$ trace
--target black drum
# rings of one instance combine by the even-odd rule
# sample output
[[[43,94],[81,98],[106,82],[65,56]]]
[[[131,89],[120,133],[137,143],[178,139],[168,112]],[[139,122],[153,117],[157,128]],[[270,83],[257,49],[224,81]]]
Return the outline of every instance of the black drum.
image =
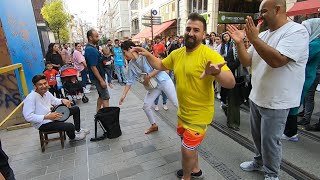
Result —
[[[64,104],[60,104],[60,105],[53,107],[52,112],[57,112],[63,115],[62,116],[59,120],[56,120],[62,122],[63,122],[67,120],[70,116],[70,109],[66,106]]]

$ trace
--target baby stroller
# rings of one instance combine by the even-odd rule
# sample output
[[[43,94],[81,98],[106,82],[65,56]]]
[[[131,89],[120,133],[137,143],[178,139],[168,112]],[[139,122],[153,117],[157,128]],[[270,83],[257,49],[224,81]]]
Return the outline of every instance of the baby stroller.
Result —
[[[71,99],[67,98],[70,100],[72,100],[74,105],[76,104],[74,98],[77,94],[78,93],[82,93],[82,98],[81,98],[83,103],[87,103],[89,100],[85,95],[83,92],[83,90],[82,83],[77,79],[78,73],[78,71],[71,65],[64,65],[60,70],[60,75],[63,86],[64,91],[65,93],[65,97],[69,96],[67,95],[71,96]]]

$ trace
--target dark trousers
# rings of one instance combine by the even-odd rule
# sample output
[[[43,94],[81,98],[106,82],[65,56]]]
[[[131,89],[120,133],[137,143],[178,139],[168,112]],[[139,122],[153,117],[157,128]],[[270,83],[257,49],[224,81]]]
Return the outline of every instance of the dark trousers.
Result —
[[[105,69],[107,76],[107,80],[108,84],[110,84],[112,80],[112,76],[113,70],[111,66],[110,67],[106,67]]]
[[[60,88],[60,91],[57,86],[58,85],[50,85],[49,90],[49,92],[53,95],[54,95],[58,98],[63,98],[62,92]]]
[[[7,180],[15,180],[15,177],[13,171],[10,166],[8,162],[8,157],[4,151],[2,150],[1,141],[0,139],[0,172],[4,177]]]
[[[71,123],[66,122],[62,122],[56,121],[41,125],[39,128],[40,131],[48,132],[49,131],[66,131],[67,135],[70,139],[74,139],[75,137],[75,130],[78,131],[80,130],[80,110],[78,106],[72,106],[70,109],[70,113],[73,117],[74,121],[74,125]]]
[[[297,115],[288,115],[285,127],[284,134],[289,137],[291,137],[297,134],[298,129],[297,128]]]
[[[227,104],[228,90],[228,89],[221,87],[221,89],[220,93],[221,99],[220,100],[225,104]]]
[[[236,85],[233,89],[227,90],[227,99],[228,105],[227,112],[227,123],[228,127],[239,127],[240,125],[240,103],[241,105],[240,98],[240,92],[239,86]]]
[[[86,87],[87,82],[88,80],[87,71],[88,70],[84,69],[80,72],[81,74],[82,82],[81,80],[82,84],[82,87]]]

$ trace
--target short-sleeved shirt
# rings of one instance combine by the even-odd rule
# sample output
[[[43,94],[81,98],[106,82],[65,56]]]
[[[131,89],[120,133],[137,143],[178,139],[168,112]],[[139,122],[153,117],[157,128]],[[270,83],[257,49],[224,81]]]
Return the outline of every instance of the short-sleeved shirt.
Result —
[[[68,64],[69,63],[71,62],[71,57],[70,53],[67,49],[63,49],[61,53],[61,57],[62,55],[65,59],[64,58],[64,63]]]
[[[114,58],[114,65],[117,65],[124,66],[124,55],[123,57],[122,49],[119,47],[115,47],[113,48]]]
[[[277,50],[281,54],[289,58],[291,60],[285,65],[278,68],[273,68],[266,63],[260,56],[254,48],[252,45],[248,50],[249,53],[252,58],[252,89],[249,98],[256,104],[261,107],[271,109],[287,109],[299,106],[300,104],[301,94],[305,77],[305,67],[308,59],[309,35],[304,26],[293,22],[289,22],[276,30],[271,32],[270,29],[259,34],[259,37],[266,43]]]
[[[44,76],[45,74],[48,84],[49,85],[56,85],[57,83],[56,79],[56,75],[60,73],[54,69],[50,70],[48,70],[44,71]]]
[[[85,68],[83,64],[83,63],[85,60],[84,55],[83,57],[82,53],[77,50],[75,50],[73,54],[73,61],[75,69],[80,72]]]
[[[192,52],[186,52],[186,47],[181,48],[174,51],[166,58],[162,62],[165,67],[170,70],[174,71],[176,79],[176,86],[177,96],[179,104],[178,112],[177,114],[180,119],[188,123],[193,124],[211,124],[214,113],[214,91],[213,82],[216,78],[213,76],[207,76],[201,80],[200,77],[209,61],[214,64],[223,63],[224,61],[223,57],[218,53],[214,51],[205,45],[201,44],[197,49]],[[222,71],[228,71],[229,69],[226,65],[222,67]]]
[[[105,71],[103,67],[103,62],[102,57],[100,53],[95,46],[93,46],[89,44],[87,44],[85,50],[85,54],[84,56],[89,70],[89,74],[90,80],[97,80],[97,79],[93,73],[92,69],[91,68],[92,66],[96,66],[99,72],[100,76],[104,79],[105,79]]]
[[[156,43],[153,47],[153,52],[154,56],[159,57],[160,52],[161,53],[165,53],[166,51],[165,45],[161,43],[157,44]]]
[[[148,61],[145,56],[139,55],[139,57],[135,60],[131,60],[128,65],[128,77],[126,85],[134,85],[134,84],[141,73],[146,73],[150,74],[154,70],[148,62]],[[162,81],[171,80],[170,76],[164,71],[157,72],[159,73],[155,75],[155,80],[156,78],[157,83],[161,83]],[[137,64],[133,65],[135,62],[132,61],[136,61],[136,63]]]

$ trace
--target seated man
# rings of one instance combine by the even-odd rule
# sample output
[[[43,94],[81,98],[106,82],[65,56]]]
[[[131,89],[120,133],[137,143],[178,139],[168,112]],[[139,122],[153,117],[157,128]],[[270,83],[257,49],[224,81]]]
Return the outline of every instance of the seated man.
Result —
[[[66,131],[68,137],[72,140],[83,140],[90,131],[80,128],[80,110],[78,106],[71,106],[71,101],[64,99],[59,99],[53,96],[48,90],[48,84],[46,78],[46,76],[42,75],[35,75],[32,79],[33,85],[34,83],[35,90],[30,93],[25,99],[23,109],[23,115],[27,121],[31,123],[34,127],[40,130],[45,132],[52,131]],[[51,107],[59,104],[63,104],[67,106],[70,110],[70,114],[73,115],[74,125],[72,123],[56,121],[62,117],[62,114],[55,112],[51,112]]]

